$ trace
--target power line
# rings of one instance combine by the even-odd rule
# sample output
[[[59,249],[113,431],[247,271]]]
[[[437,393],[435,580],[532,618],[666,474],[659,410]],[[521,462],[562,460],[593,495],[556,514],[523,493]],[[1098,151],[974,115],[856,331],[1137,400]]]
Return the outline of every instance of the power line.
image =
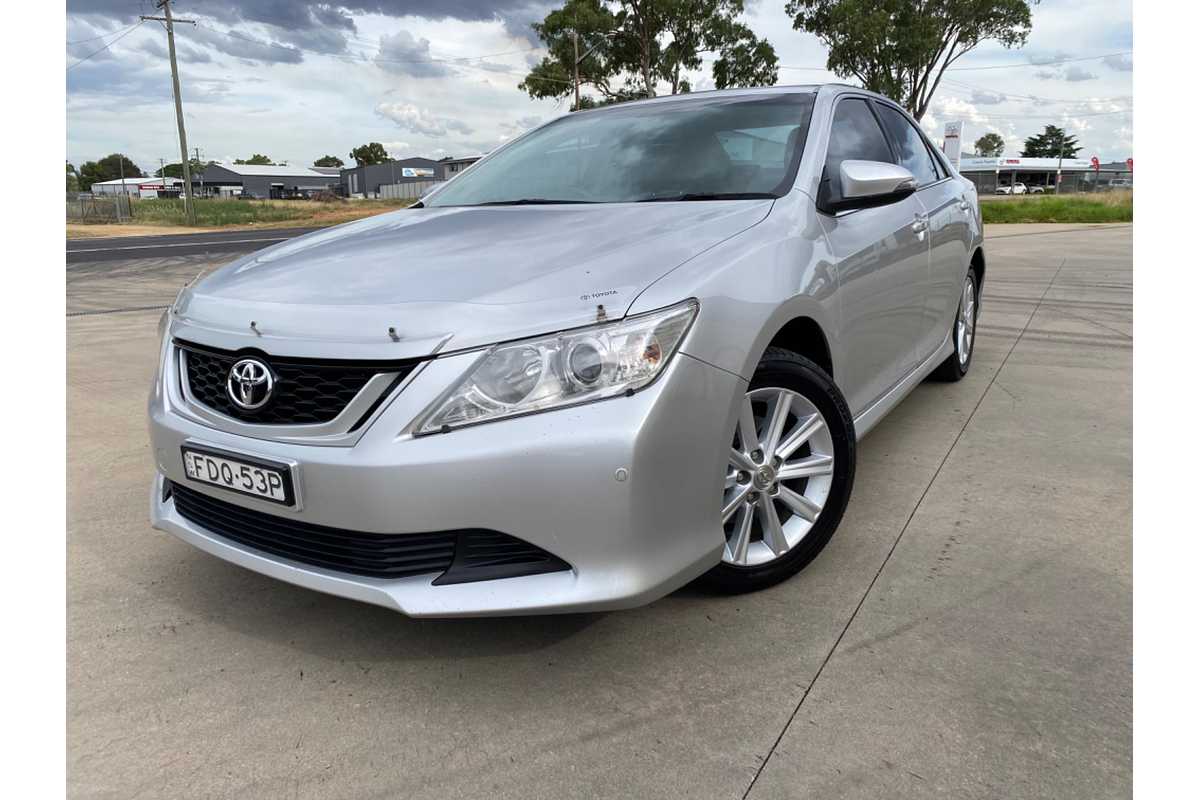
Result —
[[[1035,95],[1023,95],[1000,91],[944,77],[942,83],[950,86],[959,87],[989,94],[1004,98],[1041,102],[1071,104],[1091,102],[1113,102],[1118,101],[1127,102],[1132,99],[1131,95],[1118,96],[1106,98],[1091,98],[1083,100],[1057,98],[1051,98]]]
[[[1049,61],[1022,63],[1003,65],[995,65],[959,67],[948,68],[946,72],[963,71],[971,71],[1001,69],[1020,67],[1040,67],[1079,62],[1105,59],[1118,56],[1131,55],[1133,51],[1125,51],[1116,53],[1087,57],[1061,59]]]
[[[68,72],[98,54],[106,50],[142,25],[144,22],[139,22],[125,31],[120,35],[100,48],[88,54],[66,68]]]
[[[274,47],[294,53],[328,57],[351,63],[387,63],[415,65],[420,64],[443,64],[460,67],[483,69],[520,78],[519,73],[513,71],[510,65],[471,63],[466,62],[530,52],[541,48],[533,48],[474,56],[450,58],[436,58],[417,60],[387,58],[359,53],[334,53],[326,51],[311,50],[281,43],[261,40],[242,35],[234,31],[221,31],[208,26],[204,26],[215,33],[241,40],[254,45]],[[569,85],[572,81],[540,76],[539,80]]]
[[[1131,55],[1132,51],[1121,52],[1088,57],[1060,59],[1056,60],[1035,62],[1025,62],[1010,64],[999,64],[948,68],[945,72],[970,71],[1053,66],[1068,63],[1097,60],[1118,56]],[[803,71],[830,71],[827,67],[778,65],[780,69]]]
[[[231,30],[222,31],[207,25],[202,25],[208,30],[256,45],[273,47],[291,52],[297,52],[355,61],[376,61],[401,64],[430,64],[434,63],[451,64],[458,64],[463,61],[480,60],[530,52],[541,49],[536,47],[472,56],[420,59],[393,59],[354,53],[338,53],[305,49],[293,45],[257,39],[243,35]]]
[[[1115,111],[1081,113],[1061,112],[1053,114],[1032,114],[1004,115],[990,114],[981,111],[977,112],[981,117],[989,120],[998,119],[1024,120],[1035,119],[1062,119],[1066,117],[1076,118],[1108,116],[1133,113],[1133,109],[1124,109]]]
[[[107,37],[128,31],[138,26],[139,23],[135,23],[127,28],[115,31],[110,31],[100,35],[84,39],[65,42],[67,46],[71,46],[107,38]]]

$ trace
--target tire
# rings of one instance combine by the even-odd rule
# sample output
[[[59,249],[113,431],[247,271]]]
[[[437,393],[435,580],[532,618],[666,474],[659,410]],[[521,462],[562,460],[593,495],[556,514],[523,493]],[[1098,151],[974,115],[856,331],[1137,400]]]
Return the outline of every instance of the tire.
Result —
[[[959,303],[951,329],[951,337],[954,344],[954,351],[930,375],[933,380],[945,382],[956,382],[965,377],[970,367],[974,352],[976,324],[978,315],[978,282],[973,265],[968,271],[959,300]],[[965,359],[963,350],[964,344],[961,327],[966,323],[963,304],[968,302],[971,308],[968,334],[965,340]]]
[[[737,502],[737,510],[723,524],[727,540],[722,562],[699,579],[702,586],[723,593],[742,593],[766,588],[794,575],[810,563],[828,543],[843,517],[854,479],[856,448],[853,420],[843,396],[829,375],[813,362],[788,350],[768,348],[757,366],[741,408],[733,446],[742,453],[740,462],[729,462],[722,515]],[[759,449],[746,451],[742,431],[746,424],[752,424]],[[772,421],[780,404],[784,411],[775,439],[779,446],[770,448]],[[750,459],[757,453],[756,470],[746,481]],[[753,500],[736,501],[741,494],[753,495]],[[784,477],[803,472],[804,477]]]

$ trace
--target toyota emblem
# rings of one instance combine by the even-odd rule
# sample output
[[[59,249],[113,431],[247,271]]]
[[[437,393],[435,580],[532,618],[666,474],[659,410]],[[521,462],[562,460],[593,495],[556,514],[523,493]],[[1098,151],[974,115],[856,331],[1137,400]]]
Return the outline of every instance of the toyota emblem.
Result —
[[[229,370],[226,385],[227,393],[231,401],[239,408],[246,411],[253,411],[265,405],[271,397],[274,389],[274,377],[269,366],[257,358],[245,358],[236,362]]]

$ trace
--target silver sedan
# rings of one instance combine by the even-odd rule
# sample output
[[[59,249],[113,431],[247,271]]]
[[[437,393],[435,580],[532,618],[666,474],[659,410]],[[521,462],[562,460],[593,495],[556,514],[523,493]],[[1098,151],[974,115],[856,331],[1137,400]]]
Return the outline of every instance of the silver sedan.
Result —
[[[156,470],[150,508],[152,524],[220,558],[292,583],[422,616],[536,613],[621,608],[649,602],[695,579],[728,593],[758,589],[792,576],[815,558],[838,528],[852,490],[856,442],[923,379],[959,380],[970,367],[985,265],[977,195],[901,108],[885,98],[846,86],[715,91],[630,103],[559,117],[500,148],[408,209],[301,237],[240,259],[185,289],[162,320],[160,367],[148,405]]]

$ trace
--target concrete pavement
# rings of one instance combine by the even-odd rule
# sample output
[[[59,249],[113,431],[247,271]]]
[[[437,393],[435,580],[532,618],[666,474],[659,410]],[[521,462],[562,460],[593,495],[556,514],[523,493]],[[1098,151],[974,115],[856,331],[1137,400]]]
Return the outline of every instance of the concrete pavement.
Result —
[[[614,614],[470,621],[415,621],[375,608],[301,590],[218,561],[148,528],[146,510],[150,464],[142,407],[154,367],[156,310],[130,310],[169,303],[182,283],[215,262],[198,255],[70,268],[68,319],[68,783],[73,797],[516,797],[1001,797],[1098,798],[1130,795],[1131,261],[1129,225],[1031,235],[1037,226],[997,226],[991,237],[978,347],[970,377],[957,385],[924,384],[862,443],[856,487],[843,525],[823,554],[800,576],[768,591],[736,598],[712,597],[689,588],[642,609]]]

